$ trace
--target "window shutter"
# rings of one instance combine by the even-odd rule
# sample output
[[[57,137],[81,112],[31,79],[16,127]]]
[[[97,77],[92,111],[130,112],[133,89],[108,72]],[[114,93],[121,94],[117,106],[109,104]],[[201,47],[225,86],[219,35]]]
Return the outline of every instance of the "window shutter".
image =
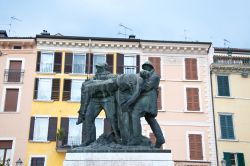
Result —
[[[109,135],[112,131],[112,128],[110,123],[106,117],[104,120],[104,133],[105,135]]]
[[[230,96],[229,87],[229,85],[228,76],[217,76],[218,91],[218,95],[221,96]]]
[[[0,140],[0,149],[12,149],[12,140]]]
[[[55,52],[54,57],[54,72],[59,73],[61,73],[61,69],[62,59],[62,52]]]
[[[227,120],[227,124],[228,134],[228,138],[233,139],[234,139],[234,135],[233,124],[232,116],[231,115],[227,115],[229,116],[226,116]]]
[[[140,71],[140,55],[136,55],[136,67],[137,65],[136,69],[136,73],[139,73]]]
[[[243,153],[237,153],[237,156],[238,166],[245,166],[244,155]]]
[[[197,59],[191,58],[185,58],[185,63],[186,79],[189,80],[196,80],[198,79],[197,66]]]
[[[157,75],[161,76],[161,58],[159,57],[149,57],[148,59],[152,64],[154,67],[156,74],[159,74]]]
[[[221,135],[222,139],[234,139],[234,135],[233,124],[232,115],[220,115],[220,121],[221,131]]]
[[[157,102],[157,106],[158,110],[162,110],[162,101],[161,103],[162,99],[162,91],[161,87],[158,87],[158,93]]]
[[[60,91],[60,79],[53,79],[52,86],[52,93],[51,97],[52,95],[51,99],[57,101],[59,101]]]
[[[21,77],[21,73],[22,61],[14,61],[16,60],[12,61],[11,59],[9,66],[8,78],[8,82],[20,82]]]
[[[199,100],[199,89],[197,88],[186,88],[187,105],[187,111],[200,111]]]
[[[71,84],[72,80],[68,79],[64,79],[64,83],[63,96],[63,101],[67,101],[71,99]]]
[[[31,117],[30,124],[29,138],[29,140],[33,140],[34,130],[35,117]]]
[[[65,138],[63,140],[63,145],[66,145],[68,141],[68,136],[69,122],[69,118],[63,117],[62,116],[61,121],[60,129],[63,130],[64,134],[65,132]]]
[[[198,134],[189,134],[189,144],[190,156],[190,160],[203,160],[202,140],[202,136]]]
[[[231,160],[231,155],[233,154],[225,152],[223,153],[224,155],[224,159],[226,162],[226,166],[231,166],[232,165]]]
[[[93,72],[93,54],[91,53],[87,53],[86,56],[86,69],[85,70],[87,74],[92,74]]]
[[[106,57],[106,61],[109,67],[111,73],[113,73],[113,67],[114,63],[113,65],[113,59],[114,55],[112,54],[107,54]]]
[[[41,51],[38,51],[37,53],[37,57],[36,68],[36,72],[39,72],[40,70],[40,65],[41,55]]]
[[[37,99],[38,93],[38,87],[39,79],[37,78],[35,78],[34,92],[34,94],[33,99]]]
[[[117,69],[116,73],[119,74],[123,74],[124,72],[124,55],[122,54],[117,53],[117,64],[116,71]]]
[[[18,97],[19,89],[6,89],[6,94],[5,101],[4,112],[16,112],[17,110]]]
[[[72,69],[73,57],[73,53],[65,53],[65,60],[64,73],[72,73]]]
[[[50,117],[49,120],[48,135],[48,141],[56,141],[56,137],[57,127],[57,117]]]
[[[221,138],[223,139],[227,138],[227,132],[226,119],[226,115],[220,115],[220,120],[221,134]]]

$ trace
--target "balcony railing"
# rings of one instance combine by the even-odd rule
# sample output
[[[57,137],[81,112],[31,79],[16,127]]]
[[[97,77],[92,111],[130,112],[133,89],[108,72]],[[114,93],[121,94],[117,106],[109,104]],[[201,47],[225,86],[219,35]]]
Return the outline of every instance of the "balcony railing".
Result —
[[[22,70],[8,69],[4,71],[4,82],[15,83],[22,83],[23,81],[24,74],[24,70]]]
[[[200,161],[179,161],[175,160],[174,162],[174,166],[209,166],[212,164],[210,162]]]
[[[65,152],[69,149],[75,148],[76,147],[80,145],[81,145],[81,141],[79,137],[69,137],[67,138],[66,138],[60,141],[61,140],[57,140],[56,150],[59,152]]]
[[[136,74],[137,72],[137,68],[139,68],[139,66],[118,66],[117,69],[117,73],[119,74]],[[122,72],[123,70],[123,73]]]
[[[248,58],[237,58],[233,57],[229,58],[221,57],[218,57],[214,58],[214,63],[217,64],[233,65],[250,65],[250,59]]]

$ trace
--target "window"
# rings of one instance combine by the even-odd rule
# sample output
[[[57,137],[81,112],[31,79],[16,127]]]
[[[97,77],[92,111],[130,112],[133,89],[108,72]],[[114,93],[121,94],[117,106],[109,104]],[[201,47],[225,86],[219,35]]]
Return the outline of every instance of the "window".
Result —
[[[224,139],[235,139],[234,133],[234,129],[233,124],[232,115],[221,115],[223,114],[219,115],[220,120],[221,134],[221,138]]]
[[[54,73],[52,72],[60,73],[61,71],[62,56],[62,52],[42,52],[38,51],[37,56],[37,61],[36,70],[37,72],[46,73]]]
[[[189,143],[189,156],[190,160],[203,160],[203,154],[202,139],[202,135],[200,134],[190,134],[188,135]]]
[[[79,102],[81,99],[81,90],[82,82],[83,84],[84,80],[75,80],[65,79],[64,82],[63,100],[64,101],[75,101]]]
[[[187,106],[187,111],[200,111],[199,96],[199,89],[197,88],[186,88],[186,92]]]
[[[191,58],[185,58],[185,76],[186,80],[198,80],[197,64],[197,59]]]
[[[152,64],[154,67],[156,73],[160,76],[161,76],[161,58],[159,57],[149,57],[148,59]]]
[[[21,77],[23,75],[22,66],[22,61],[20,60],[10,60],[9,65],[9,69],[5,70],[5,81],[8,82],[22,82]]]
[[[12,140],[0,140],[0,163],[8,165],[7,164],[9,163],[10,165],[11,158],[12,142]]]
[[[93,59],[93,73],[96,73],[96,67],[95,66],[100,63],[106,63],[106,55],[98,54],[94,54]]]
[[[44,78],[36,78],[35,81],[34,95],[34,99],[46,101],[52,100],[57,101],[59,100],[60,88],[60,79]]]
[[[55,141],[56,139],[57,122],[57,118],[55,117],[31,117],[30,126],[29,140],[37,141],[42,142],[51,141]]]
[[[82,140],[82,125],[76,125],[77,118],[69,118],[69,123],[68,138],[68,142],[67,144],[71,146],[76,145],[80,145]]]
[[[82,54],[74,54],[73,58],[73,62],[72,71],[73,71],[72,73],[82,74],[85,73],[85,66],[86,68],[85,64],[86,60],[86,56]]]
[[[84,80],[72,80],[71,89],[71,99],[69,100],[74,101],[80,101],[81,99],[81,87]]]
[[[218,93],[218,96],[230,96],[229,85],[229,83],[228,76],[217,76]]]
[[[50,73],[53,72],[54,58],[54,54],[52,53],[41,53],[41,57],[40,68],[40,72],[46,73]]]
[[[136,62],[137,64],[136,60],[136,56],[134,55],[124,55],[124,74],[136,74],[136,69],[137,67]]]
[[[17,89],[7,88],[6,91],[5,101],[4,108],[4,112],[16,112],[17,110],[18,103],[18,99],[19,89]]]
[[[225,152],[223,153],[224,155],[224,159],[226,162],[226,166],[245,166],[244,155],[243,153],[233,153]]]
[[[45,164],[45,158],[43,157],[32,157],[31,160],[31,165],[29,166],[44,166]]]
[[[13,48],[14,49],[22,49],[22,46],[18,45],[14,45]]]

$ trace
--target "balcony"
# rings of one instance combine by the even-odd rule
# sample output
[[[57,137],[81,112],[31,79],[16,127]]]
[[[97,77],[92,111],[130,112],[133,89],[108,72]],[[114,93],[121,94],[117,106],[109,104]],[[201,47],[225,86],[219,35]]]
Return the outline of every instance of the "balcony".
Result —
[[[120,74],[136,74],[137,72],[137,68],[139,68],[139,66],[118,66],[117,69],[117,73]]]
[[[212,164],[210,162],[200,161],[179,161],[175,160],[174,162],[174,166],[209,166]]]
[[[61,140],[57,140],[56,144],[56,148],[57,152],[67,152],[67,150],[72,149],[81,145],[81,139],[78,137],[70,137],[66,138],[60,141]]]
[[[23,83],[24,71],[24,70],[7,69],[6,69],[4,72],[4,82],[7,83]]]

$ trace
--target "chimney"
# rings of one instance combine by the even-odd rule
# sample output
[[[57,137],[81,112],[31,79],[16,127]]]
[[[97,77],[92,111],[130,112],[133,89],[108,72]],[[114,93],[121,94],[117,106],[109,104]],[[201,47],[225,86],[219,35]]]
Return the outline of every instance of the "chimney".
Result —
[[[48,30],[42,30],[44,31],[40,34],[42,35],[49,36],[51,34],[46,31]]]
[[[135,39],[136,36],[132,34],[130,36],[129,34],[129,39]]]
[[[0,30],[0,38],[7,38],[8,36],[6,30]]]

